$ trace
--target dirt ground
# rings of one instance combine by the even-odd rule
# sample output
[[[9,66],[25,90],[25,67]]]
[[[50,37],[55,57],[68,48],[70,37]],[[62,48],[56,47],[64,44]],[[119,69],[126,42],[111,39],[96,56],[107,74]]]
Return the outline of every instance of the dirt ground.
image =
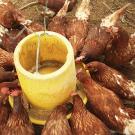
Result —
[[[91,9],[91,13],[90,18],[92,24],[98,24],[100,23],[102,18],[103,18],[107,15],[114,11],[125,4],[129,2],[133,3],[132,4],[127,10],[121,22],[125,29],[131,33],[134,33],[135,31],[135,0],[91,0],[91,4],[90,5]],[[22,11],[25,15],[26,16],[30,19],[35,20],[33,21],[38,21],[42,23],[43,22],[43,18],[40,14],[40,10],[41,12],[43,9],[43,7],[39,5],[35,5],[37,6],[30,7]],[[35,0],[10,0],[15,3],[16,7],[20,8],[21,7]]]

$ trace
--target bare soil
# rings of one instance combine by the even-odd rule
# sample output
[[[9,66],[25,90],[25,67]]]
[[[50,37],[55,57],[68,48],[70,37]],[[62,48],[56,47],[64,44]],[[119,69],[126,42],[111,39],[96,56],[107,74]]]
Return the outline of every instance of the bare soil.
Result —
[[[90,23],[94,24],[98,24],[100,23],[102,18],[103,18],[109,14],[110,14],[114,11],[121,7],[125,4],[129,2],[133,3],[132,4],[127,10],[121,22],[124,28],[130,33],[134,33],[135,31],[135,0],[91,0],[91,4],[90,6],[91,8]],[[37,21],[42,23],[43,22],[43,18],[40,13],[43,11],[43,7],[39,5],[37,5],[28,8],[22,11],[27,18],[32,20]],[[10,0],[15,3],[16,7],[19,8],[35,0]]]

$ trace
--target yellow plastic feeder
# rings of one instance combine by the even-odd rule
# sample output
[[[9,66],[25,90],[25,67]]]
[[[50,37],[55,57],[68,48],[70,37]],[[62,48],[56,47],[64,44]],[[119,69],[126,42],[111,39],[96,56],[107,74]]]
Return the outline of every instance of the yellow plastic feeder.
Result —
[[[49,31],[44,32],[40,32],[34,33],[24,38],[18,45],[15,50],[14,55],[14,61],[18,76],[21,87],[22,87],[23,93],[27,100],[30,104],[29,112],[30,118],[33,123],[40,124],[44,124],[48,114],[53,109],[58,105],[62,104],[70,98],[70,94],[76,89],[76,75],[74,57],[73,50],[71,45],[69,41],[63,36],[57,33]],[[41,70],[42,74],[37,74],[30,72],[33,67],[35,67],[36,63],[36,57],[38,41],[39,34],[41,35],[40,38],[40,53],[39,57],[40,65],[46,61],[57,61],[64,64],[56,70],[52,69],[48,70],[48,72],[42,71]]]

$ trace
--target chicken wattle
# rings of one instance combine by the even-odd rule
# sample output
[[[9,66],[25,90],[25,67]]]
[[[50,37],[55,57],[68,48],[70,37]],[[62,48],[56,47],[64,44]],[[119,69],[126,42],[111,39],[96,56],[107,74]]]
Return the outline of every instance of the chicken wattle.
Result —
[[[110,132],[108,128],[104,125],[102,121],[95,116],[87,110],[86,109],[81,98],[77,95],[76,94],[73,98],[73,109],[72,114],[70,120],[71,125],[72,129],[74,135],[96,135],[94,134],[101,135],[110,135]]]
[[[90,107],[95,115],[99,117],[109,128],[125,134],[128,135],[134,135],[135,133],[135,115],[134,117],[129,113],[133,113],[135,110],[131,108],[130,108],[131,110],[129,112],[127,108],[122,104],[121,100],[117,97],[117,95],[110,90],[98,84],[98,83],[91,79],[91,77],[84,72],[80,71],[79,71],[77,75],[77,79],[78,78],[80,82],[82,82],[85,89],[84,89],[88,98],[90,106]]]
[[[15,49],[19,42],[28,35],[34,32],[43,31],[44,29],[43,25],[42,25],[38,23],[33,22],[30,20],[25,20],[25,23],[21,24],[20,25],[21,28],[16,29],[12,29],[7,32],[4,34],[3,33],[2,42],[2,49],[3,47],[6,51],[10,52],[14,52]]]
[[[27,28],[27,33],[30,34],[32,33],[30,32],[34,32],[43,31],[44,30],[44,26],[42,24],[35,22],[31,22],[30,24],[26,24]],[[27,21],[27,20],[26,19],[26,21]]]

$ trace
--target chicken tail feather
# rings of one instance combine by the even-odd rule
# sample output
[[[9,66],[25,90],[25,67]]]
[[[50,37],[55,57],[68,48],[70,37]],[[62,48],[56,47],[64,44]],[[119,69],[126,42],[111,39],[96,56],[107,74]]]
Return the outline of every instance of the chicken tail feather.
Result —
[[[56,16],[60,17],[64,17],[66,14],[68,10],[68,5],[69,7],[70,1],[68,0],[66,0],[63,6],[59,11]]]
[[[113,13],[112,14],[108,16],[103,19],[102,20],[101,26],[109,27],[114,26],[116,26],[117,22],[121,19],[120,18],[124,13],[127,8],[128,7],[132,4],[130,3],[127,4]]]

